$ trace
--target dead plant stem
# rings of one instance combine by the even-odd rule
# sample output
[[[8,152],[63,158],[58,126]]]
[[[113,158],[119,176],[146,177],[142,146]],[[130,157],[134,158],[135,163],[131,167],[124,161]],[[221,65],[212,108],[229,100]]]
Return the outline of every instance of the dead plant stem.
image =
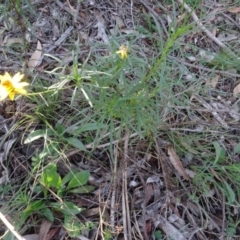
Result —
[[[2,213],[1,211],[0,213],[0,218],[5,225],[13,234],[18,240],[26,240],[20,235],[19,234],[19,233],[15,231],[14,227],[7,219]]]
[[[227,45],[226,45],[213,35],[202,23],[199,19],[195,12],[190,8],[188,4],[187,4],[182,0],[177,0],[178,3],[184,6],[184,9],[189,13],[190,13],[193,19],[203,32],[213,41],[224,50],[229,54],[234,57],[236,57],[235,53],[232,52],[231,49],[228,48]]]

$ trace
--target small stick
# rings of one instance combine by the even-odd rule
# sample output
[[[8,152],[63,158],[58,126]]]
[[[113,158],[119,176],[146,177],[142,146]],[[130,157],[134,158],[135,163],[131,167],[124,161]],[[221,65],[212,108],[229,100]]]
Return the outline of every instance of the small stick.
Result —
[[[219,46],[232,56],[236,57],[236,55],[222,42],[211,33],[202,23],[199,19],[195,12],[182,0],[177,0],[180,4],[184,6],[185,10],[189,13],[190,13],[193,19],[197,24],[204,33]]]
[[[223,127],[226,129],[230,128],[229,127],[224,121],[218,114],[212,106],[205,101],[199,96],[195,95],[194,98],[200,102],[204,107],[208,109],[215,118],[222,126]]]
[[[122,175],[123,176],[122,181],[122,203],[123,213],[122,211],[123,219],[123,224],[124,230],[123,228],[124,234],[124,240],[132,240],[131,231],[131,224],[129,206],[128,196],[127,185],[127,161],[129,157],[128,156],[128,149],[129,137],[129,133],[128,129],[125,136],[124,147],[124,167]]]
[[[185,65],[190,67],[194,67],[193,68],[205,71],[212,72],[223,75],[228,76],[230,76],[240,78],[240,74],[233,73],[228,71],[224,71],[213,69],[215,68],[211,69],[206,67],[194,65],[195,64],[188,63],[182,60],[183,59],[178,59],[175,57],[169,56],[169,58]]]
[[[14,226],[8,221],[4,215],[0,212],[0,218],[2,221],[6,226],[13,234],[18,240],[26,240],[14,230]]]
[[[60,45],[70,34],[73,29],[73,27],[71,26],[67,28],[67,29],[54,44],[55,45],[53,45],[47,49],[45,53],[43,54],[39,60],[38,65],[40,65],[42,61],[46,54],[50,53],[53,50],[57,47],[60,46]]]

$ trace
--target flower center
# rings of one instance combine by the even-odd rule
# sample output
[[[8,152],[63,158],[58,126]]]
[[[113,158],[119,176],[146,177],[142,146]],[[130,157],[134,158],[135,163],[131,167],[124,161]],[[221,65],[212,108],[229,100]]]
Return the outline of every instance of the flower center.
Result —
[[[8,80],[7,80],[3,82],[2,85],[2,86],[6,88],[8,92],[10,92],[14,91],[14,88],[12,82]]]

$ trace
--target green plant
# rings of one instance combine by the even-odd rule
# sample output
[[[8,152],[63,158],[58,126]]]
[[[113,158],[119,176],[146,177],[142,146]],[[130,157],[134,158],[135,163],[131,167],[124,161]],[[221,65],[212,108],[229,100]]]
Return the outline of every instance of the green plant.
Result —
[[[81,150],[85,150],[85,147],[81,141],[76,137],[66,136],[67,133],[68,134],[68,130],[64,128],[65,127],[61,124],[57,123],[55,127],[53,129],[49,123],[49,128],[42,130],[36,130],[30,133],[24,142],[25,144],[30,143],[40,138],[43,138],[48,141],[53,142],[53,138],[55,141],[55,142],[59,144],[62,143],[68,144]],[[54,147],[57,148],[57,145]]]
[[[76,170],[70,171],[67,175],[62,178],[57,171],[57,165],[52,163],[45,167],[43,170],[39,180],[39,184],[34,187],[33,192],[39,196],[43,192],[43,198],[38,200],[33,200],[28,203],[26,208],[22,212],[21,219],[24,223],[28,217],[33,214],[38,214],[52,222],[54,221],[54,213],[57,212],[62,213],[64,221],[64,225],[68,232],[71,237],[77,236],[83,227],[84,225],[80,223],[76,216],[79,213],[84,210],[73,203],[68,201],[62,200],[62,197],[67,194],[74,193],[82,194],[80,193],[88,193],[94,190],[94,187],[90,185],[86,185],[89,178],[89,171],[83,171],[79,172]]]

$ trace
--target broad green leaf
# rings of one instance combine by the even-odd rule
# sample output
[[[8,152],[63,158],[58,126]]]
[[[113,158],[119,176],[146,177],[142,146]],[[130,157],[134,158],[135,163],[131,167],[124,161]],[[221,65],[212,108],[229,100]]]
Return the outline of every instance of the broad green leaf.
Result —
[[[234,154],[238,154],[240,151],[240,143],[238,143],[236,147],[234,149]]]
[[[54,217],[52,211],[48,208],[44,208],[41,212],[44,217],[47,217],[45,218],[51,222],[55,221],[54,220]]]
[[[92,192],[95,188],[94,186],[90,185],[84,185],[84,186],[76,188],[70,190],[69,192],[74,193],[80,193],[78,194],[88,193]]]
[[[54,135],[54,133],[51,129],[47,129],[45,130],[37,130],[30,133],[26,139],[25,138],[24,144],[30,143],[42,137],[47,138],[50,136]]]
[[[80,172],[75,175],[74,176],[70,181],[68,185],[67,189],[69,189],[77,187],[82,186],[87,183],[87,182],[89,179],[90,174],[89,171],[82,171]]]
[[[79,139],[75,138],[66,138],[67,141],[69,145],[70,145],[84,151],[86,150],[85,146],[83,144]]]
[[[213,142],[214,148],[215,146],[216,157],[214,163],[214,165],[219,164],[220,164],[224,161],[226,156],[226,152],[225,149],[220,146],[218,142]]]

